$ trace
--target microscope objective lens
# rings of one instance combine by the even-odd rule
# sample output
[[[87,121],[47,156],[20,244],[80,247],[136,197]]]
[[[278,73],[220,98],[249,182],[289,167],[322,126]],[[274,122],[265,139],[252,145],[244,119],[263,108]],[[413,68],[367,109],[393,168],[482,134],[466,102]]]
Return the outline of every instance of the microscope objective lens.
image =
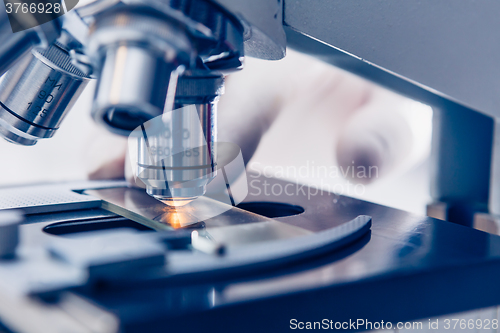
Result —
[[[186,205],[193,201],[196,198],[182,198],[178,197],[168,198],[161,198],[155,197],[156,199],[165,204],[171,207],[181,207]]]

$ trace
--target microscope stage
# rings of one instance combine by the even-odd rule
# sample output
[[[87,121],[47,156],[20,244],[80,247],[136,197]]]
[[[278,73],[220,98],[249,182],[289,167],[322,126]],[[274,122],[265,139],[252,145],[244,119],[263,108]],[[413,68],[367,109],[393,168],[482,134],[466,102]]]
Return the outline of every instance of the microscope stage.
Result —
[[[169,330],[186,332],[204,329],[232,332],[248,332],[270,330],[283,331],[288,329],[290,319],[298,314],[309,321],[320,321],[325,318],[348,322],[350,318],[395,321],[418,319],[492,306],[499,304],[500,294],[496,277],[500,274],[500,238],[477,230],[326,192],[317,191],[312,196],[306,187],[266,177],[267,184],[302,188],[292,196],[270,196],[252,191],[238,208],[231,207],[220,219],[214,217],[187,227],[174,230],[153,212],[167,207],[151,198],[156,206],[137,223],[138,212],[144,212],[138,203],[136,190],[124,189],[121,182],[66,184],[66,188],[105,199],[104,206],[114,213],[99,207],[28,215],[20,228],[21,242],[18,248],[18,261],[0,261],[0,294],[8,293],[15,305],[20,296],[46,309],[57,310],[58,318],[67,314],[67,299],[97,306],[101,314],[113,318],[123,331],[161,331],[168,326]],[[241,325],[249,316],[261,319]],[[217,204],[206,198],[208,206]],[[477,284],[479,274],[483,279]]]

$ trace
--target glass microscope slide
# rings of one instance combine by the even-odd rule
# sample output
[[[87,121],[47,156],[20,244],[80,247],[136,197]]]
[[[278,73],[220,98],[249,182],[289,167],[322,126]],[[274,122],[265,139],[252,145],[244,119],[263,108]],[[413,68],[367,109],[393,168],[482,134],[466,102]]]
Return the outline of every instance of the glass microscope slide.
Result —
[[[235,246],[297,237],[310,234],[310,231],[265,217],[260,215],[237,208],[204,196],[198,198],[185,206],[179,207],[169,206],[151,197],[142,189],[121,187],[86,191],[84,193],[102,200],[102,208],[159,231],[164,230],[173,230],[188,227],[195,227],[197,222],[203,222],[200,232],[203,236],[227,246]]]

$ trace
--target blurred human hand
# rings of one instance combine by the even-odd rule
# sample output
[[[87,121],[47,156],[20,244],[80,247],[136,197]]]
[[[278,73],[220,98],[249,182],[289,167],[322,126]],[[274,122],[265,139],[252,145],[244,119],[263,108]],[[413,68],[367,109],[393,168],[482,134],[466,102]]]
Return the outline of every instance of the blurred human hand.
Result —
[[[415,125],[420,122],[412,122],[409,105],[411,101],[337,68],[300,53],[289,51],[285,59],[275,62],[247,58],[244,70],[226,77],[226,92],[220,99],[218,110],[218,141],[234,142],[241,147],[244,160],[247,164],[256,151],[264,135],[271,127],[285,136],[287,131],[294,131],[295,142],[306,140],[303,133],[317,133],[317,143],[305,149],[314,150],[321,146],[322,153],[332,157],[330,163],[336,163],[341,167],[371,167],[377,169],[376,178],[381,178],[400,166],[416,163],[428,145],[428,140],[416,140]],[[99,147],[93,150],[99,153],[99,157],[89,157],[97,161],[89,174],[89,179],[132,178],[126,167],[125,149],[126,139],[105,140],[96,138]],[[284,140],[275,153],[285,160],[287,155],[296,153],[295,146]],[[356,173],[345,173],[354,182],[368,183],[376,179],[369,177],[357,177]],[[105,154],[118,149],[123,152],[117,158],[116,154]],[[278,118],[287,118],[286,122],[276,125]]]

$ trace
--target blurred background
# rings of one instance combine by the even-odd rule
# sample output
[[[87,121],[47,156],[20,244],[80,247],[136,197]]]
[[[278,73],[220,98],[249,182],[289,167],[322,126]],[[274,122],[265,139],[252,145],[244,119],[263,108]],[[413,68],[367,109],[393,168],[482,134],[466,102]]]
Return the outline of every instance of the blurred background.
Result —
[[[247,165],[247,169],[254,172],[264,172],[266,176],[274,176],[309,185],[419,214],[425,214],[425,205],[430,202],[428,161],[430,148],[432,111],[430,107],[402,97],[348,73],[291,51],[285,60],[274,62],[247,59],[244,71],[231,76],[227,82],[247,80],[250,75],[265,80],[266,76],[281,75],[287,80],[286,68],[296,62],[308,64],[303,71],[307,75],[326,71],[343,78],[330,93],[336,98],[329,98],[329,91],[322,92],[325,101],[309,110],[305,109],[307,98],[287,103],[263,137],[254,155]],[[60,129],[52,139],[41,140],[33,147],[18,146],[0,139],[0,148],[4,162],[0,164],[0,187],[26,184],[56,182],[86,179],[90,173],[105,163],[124,155],[126,139],[109,133],[96,125],[90,117],[91,104],[96,82],[91,82],[64,121]],[[355,138],[359,137],[358,132],[376,132],[377,137],[383,136],[387,142],[407,142],[396,153],[398,160],[388,162],[391,166],[388,171],[366,183],[356,187],[356,182],[343,177],[337,158],[338,142],[343,131],[349,131]],[[365,118],[346,120],[338,116],[350,112],[349,99],[353,98],[351,92],[360,86],[377,91],[377,95],[385,96],[378,103],[378,107],[387,111],[375,111],[376,121]],[[228,84],[227,95],[222,98],[237,100],[248,94],[249,89],[231,88]],[[318,86],[312,86],[298,91],[302,95],[323,99],[321,95],[316,97]],[[273,74],[273,66],[279,67],[281,62],[289,62]],[[226,111],[220,109],[220,117],[225,117]],[[403,133],[391,130],[398,127]],[[350,161],[342,161],[345,167]]]

